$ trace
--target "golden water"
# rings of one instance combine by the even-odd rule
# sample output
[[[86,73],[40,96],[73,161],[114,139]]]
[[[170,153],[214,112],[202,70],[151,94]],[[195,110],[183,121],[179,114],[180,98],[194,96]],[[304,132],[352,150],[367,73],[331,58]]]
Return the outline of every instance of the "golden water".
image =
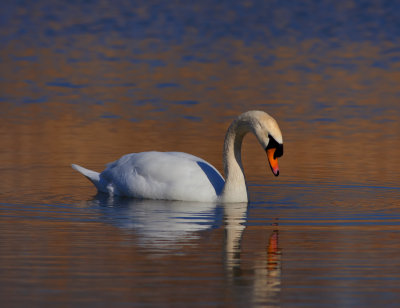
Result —
[[[294,39],[299,33],[290,34],[288,39],[274,41],[268,30],[250,22],[242,26],[255,33],[264,33],[271,41],[255,40],[246,42],[241,33],[209,38],[197,24],[184,26],[182,35],[146,5],[124,8],[122,4],[91,9],[90,4],[51,6],[45,0],[29,6],[9,5],[9,20],[2,15],[0,61],[0,306],[166,306],[177,307],[200,306],[232,307],[236,306],[291,307],[394,307],[400,299],[400,248],[399,171],[400,159],[399,88],[400,72],[399,51],[396,41],[382,38],[375,40],[349,40],[317,36]],[[101,172],[105,164],[127,153],[151,150],[187,152],[204,158],[222,171],[222,143],[226,129],[235,116],[249,109],[262,109],[277,119],[284,136],[284,156],[279,160],[281,174],[276,179],[270,172],[265,154],[252,135],[244,139],[243,158],[251,201],[248,205],[232,205],[114,199],[98,196],[90,183],[69,167],[72,162]],[[237,12],[215,23],[235,23],[241,14]],[[285,29],[283,10],[275,22],[278,29]],[[146,23],[124,24],[129,18],[150,21]],[[173,16],[172,4],[157,4]],[[143,26],[144,35],[128,31]],[[200,5],[192,10],[204,14],[205,5]],[[137,15],[122,15],[126,10]]]

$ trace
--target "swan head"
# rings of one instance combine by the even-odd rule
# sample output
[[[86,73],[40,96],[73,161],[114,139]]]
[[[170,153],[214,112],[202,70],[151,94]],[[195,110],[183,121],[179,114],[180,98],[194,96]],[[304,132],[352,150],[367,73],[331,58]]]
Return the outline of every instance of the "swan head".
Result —
[[[248,115],[251,119],[250,121],[252,128],[253,132],[256,136],[258,140],[261,145],[266,151],[270,167],[274,175],[278,177],[279,173],[278,158],[283,155],[283,139],[282,134],[278,125],[275,119],[266,113],[262,111],[250,111]]]

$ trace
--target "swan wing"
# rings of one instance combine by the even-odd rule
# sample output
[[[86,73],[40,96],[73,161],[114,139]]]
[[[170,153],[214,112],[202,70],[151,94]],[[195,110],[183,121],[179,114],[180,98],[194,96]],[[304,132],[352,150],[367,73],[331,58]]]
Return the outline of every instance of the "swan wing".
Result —
[[[223,176],[211,165],[202,159],[186,153],[176,152],[143,152],[128,154],[123,156],[118,160],[107,165],[107,167],[99,176],[108,183],[107,188],[109,192],[113,194],[138,198],[151,199],[180,200],[191,201],[216,201],[218,196],[221,192],[224,184]]]

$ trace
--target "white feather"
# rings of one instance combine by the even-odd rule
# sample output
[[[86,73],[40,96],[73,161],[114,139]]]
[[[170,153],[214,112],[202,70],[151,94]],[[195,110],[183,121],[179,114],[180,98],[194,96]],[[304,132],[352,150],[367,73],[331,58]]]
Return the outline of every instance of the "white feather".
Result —
[[[115,195],[146,199],[180,200],[187,201],[214,202],[218,201],[227,202],[248,202],[248,196],[240,155],[242,140],[247,131],[254,133],[263,147],[267,146],[271,135],[282,144],[282,136],[276,121],[263,111],[249,111],[239,116],[230,126],[225,137],[223,161],[225,173],[227,177],[226,182],[216,168],[201,158],[183,152],[145,152],[128,154],[113,162],[108,164],[106,169],[100,173],[73,164],[72,167],[88,178],[96,187],[100,191]]]

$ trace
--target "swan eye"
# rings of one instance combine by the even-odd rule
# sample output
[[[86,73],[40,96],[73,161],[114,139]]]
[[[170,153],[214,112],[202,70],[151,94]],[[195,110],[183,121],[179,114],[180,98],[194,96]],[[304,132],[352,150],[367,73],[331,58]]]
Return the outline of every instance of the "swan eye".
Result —
[[[283,154],[283,144],[278,143],[270,134],[268,135],[269,141],[269,142],[266,148],[266,150],[274,148],[275,149],[276,149],[273,156],[275,160],[277,157],[281,157]]]

